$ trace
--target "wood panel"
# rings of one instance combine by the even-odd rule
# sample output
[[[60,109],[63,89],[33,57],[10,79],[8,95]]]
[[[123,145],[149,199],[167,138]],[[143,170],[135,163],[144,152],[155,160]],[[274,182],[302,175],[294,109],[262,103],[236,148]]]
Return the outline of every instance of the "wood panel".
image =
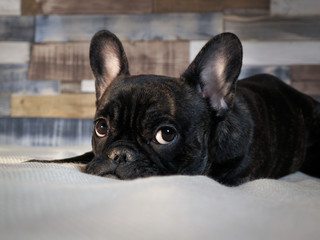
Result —
[[[224,31],[234,33],[243,40],[275,41],[290,40],[290,41],[297,40],[320,40],[320,17],[308,18],[277,18],[279,17],[272,18],[265,16],[261,16],[249,17],[241,16],[229,15],[224,17],[225,28]]]
[[[271,12],[271,15],[294,16],[301,16],[320,15],[320,1],[318,0],[271,0],[270,8]]]
[[[0,92],[0,117],[6,116],[10,116],[10,97],[11,97],[10,93],[2,92]]]
[[[48,80],[53,79],[71,81],[78,81],[86,79],[94,79],[90,69],[88,51],[90,43],[58,43],[38,44],[33,46],[32,58],[29,73],[29,79],[43,79]],[[128,57],[131,74],[153,74],[175,76],[179,76],[182,71],[185,70],[188,64],[189,48],[189,42],[185,41],[142,41],[128,42],[124,41],[124,47]]]
[[[126,14],[131,13],[137,14],[138,13],[151,13],[152,9],[152,0],[134,0],[136,1],[128,0],[107,1],[103,0],[92,0],[88,1],[70,0],[67,1],[63,0],[39,0],[42,7],[44,14],[111,14],[116,14],[122,13]]]
[[[60,95],[45,96],[17,95],[12,95],[11,100],[11,117],[50,117],[73,118],[93,118],[95,111],[95,94],[64,94]]]
[[[40,44],[36,44],[33,46],[32,55],[29,72],[29,79],[38,80],[65,80],[69,81],[72,80],[93,79],[90,67],[89,58],[89,45],[88,41],[83,43],[60,43]]]
[[[76,81],[61,81],[60,86],[60,91],[62,94],[69,93],[81,93],[81,83],[80,81],[74,82]]]
[[[291,65],[291,70],[292,80],[296,82],[303,81],[319,81],[320,83],[320,65],[293,65],[292,67]]]
[[[102,29],[107,29],[115,33],[121,40],[157,40],[198,39],[206,39],[221,32],[222,30],[222,13],[217,13],[191,14],[149,14],[127,15],[60,15],[36,16],[36,34],[35,38],[36,42],[48,42],[57,41],[61,42],[70,41],[89,41],[95,33]]]
[[[320,42],[313,41],[289,42],[258,42],[242,41],[243,49],[243,65],[256,66],[265,66],[272,65],[276,66],[281,65],[311,64],[320,64]],[[203,41],[192,41],[190,44],[190,61],[192,61],[204,45],[207,42]]]
[[[24,15],[39,15],[43,14],[40,1],[38,0],[21,0],[21,14]]]
[[[138,41],[134,42],[125,42],[124,47],[127,54],[129,65],[131,75],[144,74],[151,74],[171,76],[175,77],[179,77],[182,72],[186,69],[188,65],[189,47],[189,42],[185,41]]]
[[[0,42],[0,64],[15,64],[26,63],[29,61],[30,57],[30,43],[28,42]]]
[[[58,146],[81,145],[86,145],[90,146],[93,127],[92,119],[87,119],[43,118],[23,118],[1,117],[0,120],[0,144],[22,145],[33,146]]]
[[[320,65],[293,65],[295,66],[291,66],[292,80],[292,85],[297,89],[307,94],[311,95],[320,96]]]
[[[262,8],[269,9],[269,0],[258,0],[254,1],[248,0],[223,0],[225,1],[217,0],[196,0],[198,1],[192,0],[153,0],[153,4],[154,12],[160,13],[167,12],[210,12],[221,11],[227,8]]]
[[[34,37],[34,21],[35,23],[34,17],[28,16],[22,16],[24,17],[18,16],[0,16],[0,41],[33,41]]]
[[[21,11],[21,9],[20,0],[1,0],[0,3],[0,15],[20,15]]]

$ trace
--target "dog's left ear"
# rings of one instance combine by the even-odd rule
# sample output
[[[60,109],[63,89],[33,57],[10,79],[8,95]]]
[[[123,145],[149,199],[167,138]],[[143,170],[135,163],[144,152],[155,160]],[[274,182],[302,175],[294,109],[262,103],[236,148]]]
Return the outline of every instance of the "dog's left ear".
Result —
[[[202,49],[184,73],[183,73],[182,78],[186,80],[191,85],[199,89],[202,93],[203,97],[208,99],[212,108],[216,111],[217,116],[222,116],[232,105],[235,92],[236,81],[240,73],[242,62],[242,46],[240,41],[237,36],[231,33],[223,33],[216,36],[209,41]]]
[[[122,45],[119,39],[112,33],[106,30],[101,30],[94,35],[91,41],[90,50],[90,62],[91,68],[95,77],[96,98],[98,102],[109,85],[114,80],[121,75],[129,75],[129,70],[127,58]]]

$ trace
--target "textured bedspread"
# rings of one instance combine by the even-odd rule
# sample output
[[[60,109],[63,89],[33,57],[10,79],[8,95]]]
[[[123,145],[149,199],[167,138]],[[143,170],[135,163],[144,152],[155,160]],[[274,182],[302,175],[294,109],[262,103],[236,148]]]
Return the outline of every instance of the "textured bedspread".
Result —
[[[236,187],[226,187],[204,176],[185,176],[155,177],[126,181],[103,178],[82,173],[81,166],[32,163],[21,163],[32,158],[46,158],[50,159],[68,157],[88,151],[90,147],[31,148],[6,146],[2,145],[0,149],[0,239],[106,239],[110,240],[115,239],[220,239],[254,240],[275,239],[320,239],[320,180],[297,172],[280,180],[261,179]]]

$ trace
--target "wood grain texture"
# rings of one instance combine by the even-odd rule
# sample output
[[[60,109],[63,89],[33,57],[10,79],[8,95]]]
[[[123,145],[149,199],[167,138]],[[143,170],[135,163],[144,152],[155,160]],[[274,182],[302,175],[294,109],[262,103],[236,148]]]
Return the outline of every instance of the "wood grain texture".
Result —
[[[24,16],[20,17],[16,16],[0,16],[0,41],[33,41],[34,37],[34,26],[35,18],[30,16]]]
[[[0,120],[0,144],[22,145],[29,146],[58,146],[81,145],[86,145],[90,146],[93,127],[92,119],[76,119],[54,118],[23,118],[1,117]]]
[[[5,92],[15,93],[32,94],[54,94],[59,92],[59,81],[45,81],[41,80],[37,81],[31,81],[27,79],[28,68],[28,64],[0,64],[0,91]]]
[[[21,14],[24,15],[39,15],[43,14],[40,1],[36,0],[21,0]]]
[[[20,0],[1,0],[0,3],[0,15],[20,15],[21,11],[21,7]]]
[[[302,81],[298,82],[292,82],[292,86],[298,90],[306,94],[311,95],[320,96],[320,81]]]
[[[58,43],[38,44],[34,45],[29,73],[29,78],[34,80],[41,79],[49,80],[52,79],[70,81],[79,81],[86,79],[94,79],[90,69],[88,52],[89,46],[88,42],[80,43]],[[175,76],[179,76],[186,68],[188,64],[189,48],[189,42],[185,41],[140,41],[130,42],[124,41],[123,44],[129,61],[129,65],[131,74],[153,74]]]
[[[107,1],[103,0],[92,0],[88,1],[70,0],[67,1],[63,0],[39,0],[44,14],[118,14],[122,13],[125,14],[132,13],[136,14],[141,13],[152,13],[152,0],[134,0],[136,1],[128,0]]]
[[[291,68],[292,81],[296,82],[305,81],[319,81],[320,83],[320,65],[292,65]]]
[[[60,42],[73,41],[89,41],[95,33],[102,29],[107,29],[115,34],[122,40],[175,40],[180,39],[184,40],[195,39],[207,39],[221,32],[222,30],[222,13],[214,13],[196,14],[191,13],[187,14],[160,14],[114,15],[60,15],[36,16],[36,31],[35,42],[49,42],[56,41]]]
[[[28,62],[30,58],[30,43],[28,42],[0,42],[0,64],[15,64],[28,63]]]
[[[60,91],[62,94],[69,93],[79,93],[83,92],[81,90],[81,82],[79,81],[61,81],[60,86]]]
[[[270,65],[277,66],[281,65],[288,66],[286,65],[309,64],[320,64],[320,42],[313,41],[289,42],[258,42],[242,41],[243,49],[243,65],[254,66],[266,66]],[[203,41],[191,41],[190,46],[190,61],[192,61],[204,45],[207,42]]]
[[[186,69],[188,65],[189,47],[189,42],[185,41],[137,41],[135,42],[125,42],[124,46],[128,59],[130,71],[131,75],[144,74],[151,74],[171,76],[175,77],[179,77],[182,72]]]
[[[61,95],[44,96],[18,95],[12,95],[11,100],[11,117],[50,117],[73,118],[93,118],[95,111],[95,94],[65,94]]]
[[[248,0],[223,0],[225,1],[217,0],[153,0],[153,6],[154,12],[160,13],[169,12],[210,12],[221,11],[227,8],[262,8],[269,9],[269,0],[258,0],[254,1]]]
[[[90,67],[89,58],[89,42],[83,42],[79,43],[60,43],[40,44],[36,44],[33,46],[32,55],[29,72],[29,79],[38,80],[63,80],[70,81],[72,80],[79,81],[83,79],[93,79]]]
[[[249,17],[241,16],[230,15],[224,16],[225,30],[227,32],[233,32],[242,40],[274,41],[318,40],[320,39],[320,17],[308,18],[283,18],[275,17],[271,18],[266,16],[261,16]]]
[[[10,93],[2,92],[0,92],[0,117],[6,116],[10,116],[10,106],[11,108],[10,100],[11,96]]]
[[[318,0],[271,0],[270,7],[271,16],[272,15],[293,16],[305,16],[320,15],[320,1]]]

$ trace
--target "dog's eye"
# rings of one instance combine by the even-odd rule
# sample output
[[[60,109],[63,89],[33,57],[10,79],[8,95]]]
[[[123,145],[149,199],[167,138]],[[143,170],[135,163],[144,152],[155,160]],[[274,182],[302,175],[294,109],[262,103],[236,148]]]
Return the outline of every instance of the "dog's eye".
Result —
[[[97,120],[95,124],[95,130],[96,134],[98,137],[102,137],[106,136],[106,135],[108,131],[108,129],[106,121],[103,119],[99,119],[101,120]]]
[[[174,140],[176,136],[177,135],[175,130],[173,128],[169,127],[164,127],[160,129],[159,130],[153,139],[153,142],[163,145],[168,144]]]

